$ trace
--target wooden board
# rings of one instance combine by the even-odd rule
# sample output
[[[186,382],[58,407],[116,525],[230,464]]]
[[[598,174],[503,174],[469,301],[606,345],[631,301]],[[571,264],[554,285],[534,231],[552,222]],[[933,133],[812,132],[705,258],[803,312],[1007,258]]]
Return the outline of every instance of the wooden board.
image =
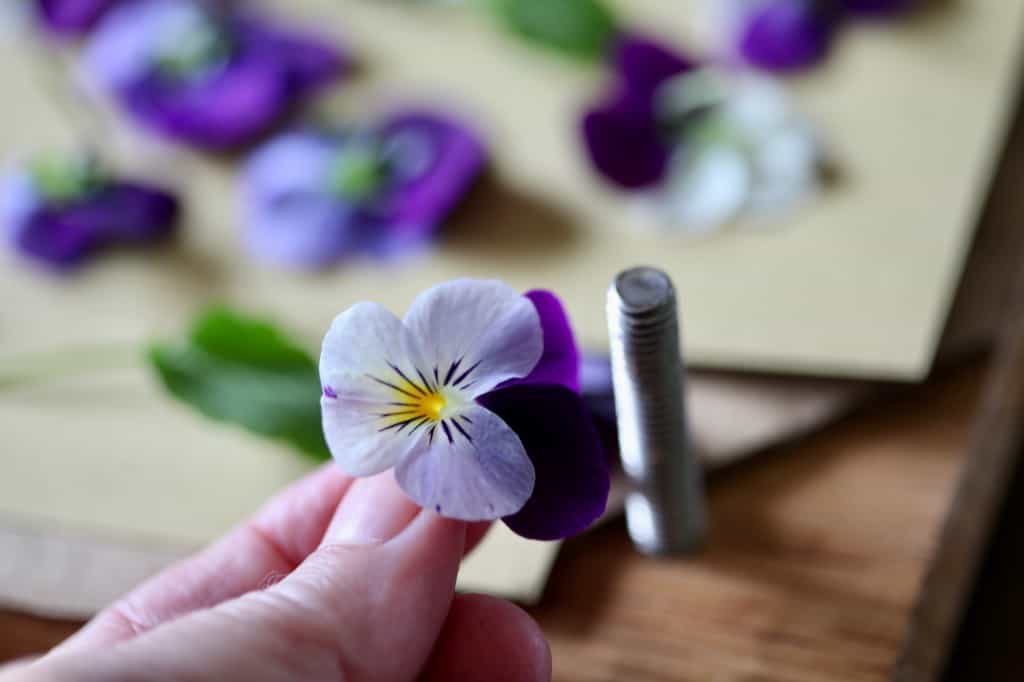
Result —
[[[621,526],[567,544],[555,567],[542,607],[533,610],[552,642],[557,680],[678,680],[824,682],[880,682],[890,679],[904,642],[915,597],[936,547],[942,522],[967,457],[968,435],[982,374],[976,367],[888,400],[817,437],[752,461],[713,479],[710,488],[711,539],[704,553],[691,560],[655,561],[635,555]]]

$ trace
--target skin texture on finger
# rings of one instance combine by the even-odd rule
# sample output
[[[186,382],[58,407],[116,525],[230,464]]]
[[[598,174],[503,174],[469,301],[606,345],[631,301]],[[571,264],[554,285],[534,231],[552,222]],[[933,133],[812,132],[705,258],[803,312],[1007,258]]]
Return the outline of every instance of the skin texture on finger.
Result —
[[[392,470],[375,475],[355,480],[337,508],[320,543],[321,547],[333,544],[354,544],[359,545],[383,542],[395,536],[414,519],[421,509],[396,484]]]
[[[54,657],[36,669],[37,679],[88,681],[93,680],[170,679],[210,680],[243,679],[255,682],[285,680],[343,680],[347,682],[411,680],[422,670],[443,627],[450,608],[458,565],[464,550],[466,524],[423,511],[391,540],[358,545],[329,544],[318,549],[292,574],[272,588],[233,599],[214,608],[194,612],[136,638],[78,656]]]
[[[371,480],[387,481],[390,473],[358,481],[356,485],[332,463],[328,463],[276,495],[250,520],[200,553],[163,571],[98,615],[81,631],[52,651],[51,655],[92,648],[133,637],[189,612],[210,607],[248,592],[268,587],[286,576],[322,542],[329,524],[337,517],[350,517],[358,508],[369,514],[384,507],[395,506],[398,512],[387,516],[396,521],[395,533],[415,516],[417,509],[392,482],[370,484]],[[471,551],[482,539],[490,527],[489,523],[469,524],[465,552]],[[342,504],[351,486],[359,489],[342,513]]]
[[[456,596],[431,658],[420,679],[424,682],[448,682],[454,680],[464,682],[547,682],[551,679],[552,665],[550,649],[537,623],[520,608],[505,600],[478,594],[461,594]]]
[[[493,522],[487,521],[469,523],[467,527],[466,542],[466,547],[465,551],[466,555],[473,551],[483,540],[490,529]]]
[[[458,560],[482,539],[491,523],[463,524],[423,512],[401,492],[390,473],[354,482],[330,464],[294,484],[271,500],[254,518],[196,556],[167,570],[100,615],[80,634],[25,671],[28,679],[107,679],[193,675],[200,679],[237,678],[241,661],[251,659],[257,668],[242,675],[247,679],[392,679],[387,676],[420,669],[429,654],[451,603]],[[194,663],[165,660],[184,650],[206,653]],[[425,529],[415,532],[406,527],[414,520]],[[146,661],[161,662],[154,669]],[[407,652],[397,658],[392,650]]]
[[[146,582],[97,616],[81,631],[52,651],[50,656],[91,648],[136,636],[160,624],[195,610],[212,607],[221,602],[270,585],[288,574],[318,546],[330,520],[353,480],[332,464],[328,463],[290,486],[270,500],[255,516],[198,554],[174,565]]]

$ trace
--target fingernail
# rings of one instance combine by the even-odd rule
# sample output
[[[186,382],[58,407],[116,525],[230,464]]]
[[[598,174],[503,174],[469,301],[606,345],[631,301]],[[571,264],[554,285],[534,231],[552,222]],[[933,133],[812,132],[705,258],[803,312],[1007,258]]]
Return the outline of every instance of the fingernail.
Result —
[[[324,538],[323,544],[367,545],[388,541],[402,531],[419,512],[419,507],[400,489],[390,471],[372,477],[360,479],[353,483],[339,506]]]

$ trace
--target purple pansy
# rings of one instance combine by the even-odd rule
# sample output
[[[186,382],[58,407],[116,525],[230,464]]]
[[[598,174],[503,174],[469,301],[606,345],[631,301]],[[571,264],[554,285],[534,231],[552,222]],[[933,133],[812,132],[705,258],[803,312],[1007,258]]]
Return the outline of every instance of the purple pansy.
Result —
[[[347,70],[349,61],[342,53],[319,38],[279,29],[265,19],[213,3],[203,3],[196,0],[139,0],[116,7],[100,21],[84,54],[86,74],[102,88],[112,91],[122,106],[139,122],[173,139],[211,149],[233,149],[263,135],[288,112],[299,97],[306,96]]]
[[[846,16],[884,16],[898,13],[910,7],[915,0],[724,0],[714,0],[724,27],[723,31],[741,58],[759,68],[775,71],[789,71],[804,68],[820,61],[827,53],[837,32]]]
[[[598,171],[608,179],[623,188],[636,189],[657,184],[665,175],[673,142],[666,137],[656,106],[656,96],[661,84],[696,67],[696,63],[646,38],[627,36],[620,41],[615,50],[614,62],[616,81],[604,100],[584,114],[582,131],[590,157]]]
[[[607,467],[596,429],[576,389],[579,381],[578,353],[559,300],[548,292],[536,291],[522,295],[501,282],[463,279],[441,284],[419,295],[402,320],[374,303],[359,303],[338,316],[325,336],[320,362],[324,432],[333,457],[350,476],[369,476],[394,467],[398,483],[415,502],[444,516],[469,521],[502,519],[514,532],[533,539],[557,539],[582,531],[603,513],[610,484]]]
[[[379,124],[358,130],[341,131],[307,130],[281,134],[256,151],[248,160],[241,180],[247,245],[259,260],[303,268],[326,267],[357,251],[386,257],[426,243],[480,173],[486,156],[477,135],[450,118],[424,111],[406,111],[384,118]]]
[[[149,242],[164,236],[174,227],[179,208],[177,199],[165,191],[143,184],[112,179],[100,172],[92,162],[79,160],[50,161],[36,164],[32,169],[17,169],[6,176],[0,195],[0,213],[9,239],[15,248],[27,256],[57,267],[72,266],[97,249],[112,244]]]
[[[42,24],[53,34],[64,36],[76,36],[84,34],[95,24],[102,14],[119,0],[36,0],[35,4],[37,14]]]

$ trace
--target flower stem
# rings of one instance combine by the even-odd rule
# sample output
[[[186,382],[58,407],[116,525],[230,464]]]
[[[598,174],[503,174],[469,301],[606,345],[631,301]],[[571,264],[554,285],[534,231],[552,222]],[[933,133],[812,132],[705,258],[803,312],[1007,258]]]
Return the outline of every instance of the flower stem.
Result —
[[[79,374],[90,372],[133,367],[140,365],[140,348],[136,345],[102,345],[23,353],[0,359],[0,390],[15,388],[52,381]]]

